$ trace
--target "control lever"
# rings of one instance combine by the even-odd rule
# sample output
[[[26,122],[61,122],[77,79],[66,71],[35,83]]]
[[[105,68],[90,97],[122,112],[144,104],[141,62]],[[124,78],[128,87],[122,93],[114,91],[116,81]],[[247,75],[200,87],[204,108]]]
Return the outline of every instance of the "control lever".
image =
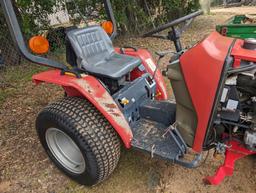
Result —
[[[154,72],[152,80],[153,79],[154,80],[156,73],[159,67],[161,61],[166,55],[171,54],[176,54],[176,52],[169,50],[165,50],[167,51],[161,51],[155,52],[157,56],[159,56],[157,63],[156,68]]]
[[[163,57],[171,53],[171,54],[175,54],[177,53],[171,50],[167,50],[165,51],[161,51],[155,52],[157,56],[158,54],[159,57]]]
[[[136,47],[128,46],[123,46],[125,47],[120,48],[120,52],[121,54],[125,54],[125,49],[131,49],[135,52],[139,51],[138,50]]]
[[[150,37],[157,38],[167,40],[168,40],[168,36],[164,35],[153,35]]]

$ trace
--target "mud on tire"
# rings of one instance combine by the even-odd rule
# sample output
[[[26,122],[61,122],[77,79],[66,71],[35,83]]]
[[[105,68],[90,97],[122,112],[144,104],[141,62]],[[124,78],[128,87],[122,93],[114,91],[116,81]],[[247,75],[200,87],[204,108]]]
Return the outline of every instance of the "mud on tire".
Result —
[[[41,142],[48,155],[58,168],[71,178],[80,184],[89,185],[94,185],[106,179],[115,169],[118,163],[120,155],[120,141],[115,131],[110,124],[105,118],[91,103],[84,99],[73,97],[67,97],[59,101],[51,104],[41,111],[36,121],[36,129]],[[69,138],[75,145],[80,150],[81,156],[80,160],[84,160],[85,164],[84,170],[80,172],[74,172],[71,170],[56,157],[56,153],[52,150],[48,139],[54,139],[58,138],[58,135],[63,135],[63,138]],[[50,138],[48,137],[49,129],[57,133]],[[65,145],[63,145],[64,150],[65,153]]]

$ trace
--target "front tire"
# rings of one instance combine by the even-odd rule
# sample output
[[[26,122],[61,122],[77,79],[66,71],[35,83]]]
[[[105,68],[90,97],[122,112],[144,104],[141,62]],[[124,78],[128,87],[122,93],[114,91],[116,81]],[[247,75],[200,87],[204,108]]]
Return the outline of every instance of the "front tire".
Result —
[[[48,155],[58,168],[72,179],[81,184],[92,186],[106,179],[115,169],[118,163],[120,155],[120,141],[115,131],[110,124],[105,118],[91,103],[84,99],[73,97],[67,97],[46,107],[38,116],[36,123],[36,127],[39,138],[44,148]]]

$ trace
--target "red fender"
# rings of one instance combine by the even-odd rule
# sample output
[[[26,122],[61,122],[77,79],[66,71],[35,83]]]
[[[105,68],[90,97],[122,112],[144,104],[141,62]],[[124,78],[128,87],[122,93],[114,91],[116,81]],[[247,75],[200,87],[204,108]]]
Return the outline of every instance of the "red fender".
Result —
[[[62,86],[66,92],[68,96],[80,96],[84,97],[94,105],[104,116],[110,123],[119,135],[123,141],[127,149],[131,147],[130,141],[131,142],[133,136],[130,127],[123,114],[120,110],[111,96],[95,77],[86,75],[79,79],[75,77],[66,75],[61,75],[60,70],[50,70],[48,71],[37,74],[32,77],[33,80],[37,85],[41,83],[50,83]]]
[[[131,78],[134,78],[135,79],[139,77],[143,74],[147,72],[153,75],[156,68],[156,64],[152,56],[148,50],[144,49],[138,49],[136,52],[134,49],[126,48],[128,49],[124,49],[124,54],[140,58],[142,62],[142,64],[145,68],[146,71],[143,72],[141,71],[137,68],[131,73]],[[167,100],[168,98],[167,90],[166,85],[164,81],[164,79],[160,70],[158,69],[156,73],[155,78],[157,88],[156,97],[157,100]],[[115,48],[116,52],[121,53],[120,48]]]

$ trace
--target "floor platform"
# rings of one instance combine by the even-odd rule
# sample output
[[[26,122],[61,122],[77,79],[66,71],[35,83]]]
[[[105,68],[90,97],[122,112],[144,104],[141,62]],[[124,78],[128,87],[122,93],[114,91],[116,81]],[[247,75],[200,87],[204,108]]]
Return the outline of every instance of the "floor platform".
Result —
[[[157,157],[170,161],[174,162],[180,158],[185,152],[186,151],[186,147],[182,146],[180,140],[179,142],[179,137],[178,137],[164,125],[160,123],[147,120],[148,119],[140,119],[136,124],[133,128],[132,127],[134,138],[133,136],[132,144],[133,148],[137,149],[138,150],[145,151],[151,154],[151,157]]]

